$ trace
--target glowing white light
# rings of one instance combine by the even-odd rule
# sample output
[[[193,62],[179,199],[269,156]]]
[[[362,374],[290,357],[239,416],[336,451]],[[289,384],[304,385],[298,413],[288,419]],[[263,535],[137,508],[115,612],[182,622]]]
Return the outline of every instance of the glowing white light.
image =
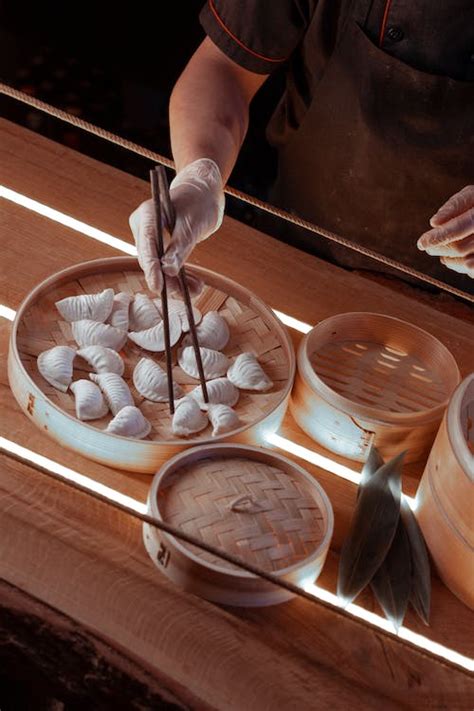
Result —
[[[16,315],[16,312],[12,309],[2,304],[0,304],[0,317],[4,318],[10,321],[13,321]]]
[[[304,460],[353,483],[359,486],[361,478],[361,474],[329,458],[291,441],[275,433],[267,433],[265,438],[269,443]],[[412,510],[416,509],[416,502],[414,498],[402,494]]]
[[[116,490],[80,473],[75,471],[3,437],[0,437],[0,449],[7,452],[14,454],[24,459],[40,466],[57,475],[62,479],[76,483],[88,489],[89,491],[98,493],[105,497],[110,501],[119,503],[127,507],[132,511],[143,514],[147,513],[147,508],[146,504],[121,493]]]
[[[399,637],[408,641],[415,646],[425,650],[433,655],[447,660],[469,671],[474,671],[474,660],[471,659],[422,635],[416,633],[405,627],[401,627],[398,632]],[[398,635],[393,625],[385,618],[364,608],[354,604],[349,604],[345,610],[348,614],[363,620],[367,623],[377,627],[394,636]],[[304,586],[305,590],[316,598],[336,607],[342,608],[341,600],[335,594],[328,591],[313,583]]]
[[[308,333],[308,332],[314,327],[310,325],[275,309],[272,309],[274,313],[283,323],[289,327],[299,331],[304,334]]]
[[[136,257],[137,251],[135,246],[72,217],[6,187],[0,184],[0,197],[1,197],[61,224],[69,228],[110,246],[120,251]]]

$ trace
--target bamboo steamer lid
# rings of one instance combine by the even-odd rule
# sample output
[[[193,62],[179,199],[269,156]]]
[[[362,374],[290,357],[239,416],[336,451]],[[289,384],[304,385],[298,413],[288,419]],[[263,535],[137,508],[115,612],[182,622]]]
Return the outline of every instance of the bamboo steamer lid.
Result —
[[[333,530],[333,512],[328,498],[318,483],[304,470],[284,457],[260,448],[231,444],[200,446],[175,457],[160,470],[153,481],[148,498],[148,508],[151,515],[201,540],[298,585],[314,582],[323,567]],[[145,524],[144,529],[145,546],[156,565],[171,579],[187,590],[219,603],[241,606],[258,606],[274,604],[289,599],[292,594],[196,547]]]
[[[415,512],[427,544],[440,576],[448,587],[466,604],[474,610],[474,532],[473,528],[474,512],[474,374],[470,374],[458,387],[453,394],[442,422],[417,491]]]
[[[298,370],[290,402],[292,415],[303,430],[316,441],[331,451],[358,461],[365,461],[370,445],[375,445],[386,460],[403,450],[407,450],[405,462],[417,461],[428,454],[451,393],[459,382],[460,376],[456,362],[446,347],[429,333],[402,320],[375,313],[356,312],[335,315],[317,324],[301,341],[297,360]]]

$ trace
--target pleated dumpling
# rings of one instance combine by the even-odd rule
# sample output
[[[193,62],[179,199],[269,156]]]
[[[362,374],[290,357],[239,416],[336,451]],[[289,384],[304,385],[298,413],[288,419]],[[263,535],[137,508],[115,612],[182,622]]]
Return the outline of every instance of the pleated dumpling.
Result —
[[[201,358],[203,366],[204,374],[206,380],[220,377],[225,374],[230,364],[229,359],[223,354],[215,350],[200,347]],[[180,366],[184,372],[195,379],[199,379],[199,373],[194,351],[193,346],[187,346],[180,350],[178,361]]]
[[[162,321],[154,326],[145,330],[140,331],[130,332],[127,337],[143,349],[153,352],[161,352],[165,350],[164,322]],[[177,343],[181,335],[181,322],[178,315],[175,314],[170,316],[169,320],[170,334],[170,345],[172,346]]]
[[[73,370],[73,361],[76,355],[76,350],[67,346],[56,346],[38,355],[37,364],[40,374],[54,387],[62,392],[66,392],[72,380]]]
[[[87,319],[100,322],[105,322],[112,310],[114,296],[114,292],[112,288],[108,288],[101,292],[94,294],[87,294],[68,297],[56,302],[56,307],[65,320],[71,322]]]
[[[254,354],[250,353],[241,353],[235,360],[227,371],[227,377],[236,387],[243,389],[261,391],[269,390],[273,385],[273,383],[263,370]]]
[[[198,403],[201,409],[207,410],[210,404],[224,404],[232,408],[236,404],[239,398],[239,390],[225,377],[220,377],[206,383],[209,403],[205,403],[200,384],[189,393]]]
[[[168,387],[167,374],[160,365],[148,358],[141,358],[133,372],[133,382],[135,387],[140,394],[147,399],[156,402],[164,402],[168,401]],[[183,391],[177,383],[173,382],[173,391],[175,399],[183,397]]]
[[[117,435],[141,439],[147,436],[151,429],[151,424],[137,407],[133,406],[125,406],[115,416],[108,425],[105,431]]]
[[[89,376],[91,380],[97,384],[101,390],[108,406],[114,416],[124,407],[134,405],[133,397],[127,384],[119,375],[112,373],[98,373],[100,374],[91,373]]]
[[[127,332],[116,328],[110,325],[86,319],[77,321],[72,323],[72,330],[73,336],[80,347],[95,345],[99,345],[117,350],[122,348],[127,338]]]
[[[83,421],[93,420],[98,419],[106,415],[108,411],[108,407],[101,391],[97,385],[89,380],[83,379],[71,383],[70,388],[75,397],[75,405],[77,418]]]
[[[190,330],[187,314],[186,306],[184,302],[177,299],[168,299],[168,311],[169,315],[174,314],[180,317],[182,327],[182,331],[187,332]],[[202,314],[196,306],[192,305],[193,318],[195,324],[199,324],[202,318]],[[155,303],[160,304],[160,300],[154,299]]]
[[[107,323],[114,327],[124,331],[127,331],[129,327],[129,308],[133,297],[125,292],[120,292],[114,296],[113,301],[112,310],[107,320]]]
[[[92,345],[78,350],[77,355],[81,357],[98,373],[104,373],[108,372],[123,375],[124,369],[124,363],[120,355],[113,349],[98,345]]]
[[[216,311],[211,311],[205,314],[201,322],[196,328],[196,332],[198,337],[198,341],[200,346],[216,350],[220,350],[224,349],[228,342],[230,337],[230,333],[228,325],[224,318]],[[183,346],[188,346],[192,344],[191,336],[187,335],[183,342]]]
[[[172,422],[172,431],[177,436],[188,436],[204,429],[208,423],[208,418],[200,409],[198,404],[194,398],[186,397],[180,400],[175,404],[176,408]]]
[[[237,414],[232,408],[224,404],[210,404],[208,410],[208,416],[212,426],[213,427],[212,436],[217,436],[238,428],[241,423]]]
[[[148,329],[160,323],[162,319],[159,309],[152,299],[145,295],[138,292],[134,297],[130,305],[130,317],[129,328],[133,331],[140,331]]]

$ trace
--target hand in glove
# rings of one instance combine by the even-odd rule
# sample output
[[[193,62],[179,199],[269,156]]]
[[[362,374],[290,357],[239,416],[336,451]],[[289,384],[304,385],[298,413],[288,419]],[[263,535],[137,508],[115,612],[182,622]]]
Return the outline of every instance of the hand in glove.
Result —
[[[181,267],[191,253],[195,245],[208,237],[220,227],[223,217],[225,201],[221,176],[218,166],[211,159],[198,159],[180,171],[170,185],[170,197],[176,213],[176,222],[162,261],[163,270],[168,277],[176,277]],[[145,274],[146,281],[150,289],[155,292],[161,292],[162,278],[157,249],[154,208],[152,200],[146,200],[130,216],[129,221],[138,251],[138,261]],[[171,290],[178,291],[176,279],[167,279]],[[196,293],[197,284],[188,279],[190,291]]]
[[[441,264],[457,272],[466,274],[474,279],[474,185],[469,185],[451,197],[429,221],[433,229],[424,233],[417,242],[418,249],[426,251],[429,255],[440,257]]]

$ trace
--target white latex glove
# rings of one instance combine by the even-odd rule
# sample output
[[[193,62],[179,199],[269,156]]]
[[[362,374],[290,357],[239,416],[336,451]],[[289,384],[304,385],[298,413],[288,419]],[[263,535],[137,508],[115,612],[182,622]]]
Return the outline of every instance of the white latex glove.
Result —
[[[430,255],[439,257],[442,264],[458,273],[462,273],[474,278],[474,185],[469,185],[451,197],[429,221],[433,229],[424,233],[419,239],[417,243],[418,248],[425,251]]]
[[[191,253],[195,245],[208,237],[220,227],[223,217],[225,201],[221,176],[218,166],[210,159],[199,159],[185,167],[173,180],[170,187],[170,195],[176,214],[176,223],[162,260],[163,270],[168,277],[176,277],[181,267]],[[152,200],[146,200],[130,215],[129,222],[138,251],[138,260],[150,289],[155,292],[161,292],[162,278],[157,250],[154,208]],[[171,290],[178,291],[176,280],[168,278],[167,282]],[[195,293],[198,287],[188,278],[189,289]]]

